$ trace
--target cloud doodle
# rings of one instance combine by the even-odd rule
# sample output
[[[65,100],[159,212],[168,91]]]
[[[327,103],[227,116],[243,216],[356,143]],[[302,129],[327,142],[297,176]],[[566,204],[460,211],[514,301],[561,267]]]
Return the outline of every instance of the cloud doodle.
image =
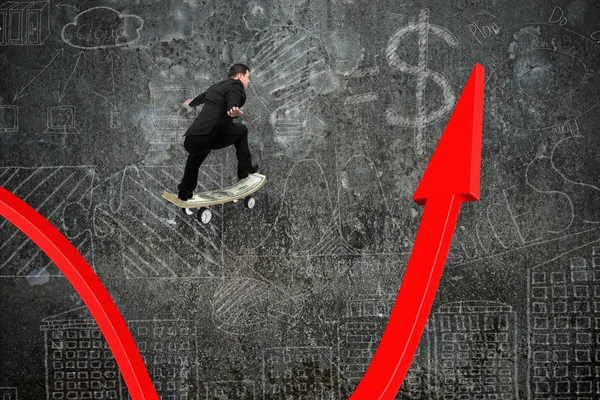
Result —
[[[123,14],[109,7],[103,7],[101,6],[88,9],[82,12],[75,17],[74,21],[64,26],[61,33],[62,40],[70,46],[82,49],[98,49],[128,46],[140,40],[142,36],[141,31],[143,27],[143,19],[138,16],[134,15]]]

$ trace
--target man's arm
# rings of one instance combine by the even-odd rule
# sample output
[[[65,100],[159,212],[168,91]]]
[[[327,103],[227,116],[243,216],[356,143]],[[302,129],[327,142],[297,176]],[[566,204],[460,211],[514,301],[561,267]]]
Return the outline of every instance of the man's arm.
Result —
[[[192,100],[188,102],[186,100],[186,104],[187,104],[191,107],[195,107],[201,104],[205,103],[206,93],[207,92],[204,92]]]
[[[233,109],[241,111],[239,108],[241,106],[244,95],[244,89],[242,83],[238,81],[236,81],[226,86],[226,93],[227,110],[228,112]],[[232,116],[234,118],[240,115]]]

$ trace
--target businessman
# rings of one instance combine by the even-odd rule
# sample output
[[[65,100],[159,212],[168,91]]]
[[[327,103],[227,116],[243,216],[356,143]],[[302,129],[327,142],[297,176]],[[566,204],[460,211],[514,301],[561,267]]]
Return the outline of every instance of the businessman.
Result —
[[[212,150],[221,149],[231,145],[235,145],[237,160],[237,175],[240,180],[245,178],[251,173],[258,172],[258,165],[253,165],[248,145],[248,130],[245,125],[234,123],[234,119],[243,114],[241,107],[245,104],[246,96],[245,92],[250,82],[250,70],[245,64],[234,64],[229,70],[227,79],[214,84],[196,98],[186,100],[185,104],[194,107],[204,103],[203,108],[185,134],[184,147],[188,155],[183,177],[178,187],[178,197],[182,200],[187,200],[191,198],[196,187],[200,166]]]

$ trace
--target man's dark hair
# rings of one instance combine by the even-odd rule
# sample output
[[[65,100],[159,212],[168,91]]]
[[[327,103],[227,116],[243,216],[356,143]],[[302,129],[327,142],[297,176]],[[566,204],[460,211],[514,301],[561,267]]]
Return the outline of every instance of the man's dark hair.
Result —
[[[251,69],[245,65],[240,63],[236,63],[230,68],[228,73],[228,77],[231,78],[235,77],[238,73],[242,73],[243,75],[247,74],[245,73]]]

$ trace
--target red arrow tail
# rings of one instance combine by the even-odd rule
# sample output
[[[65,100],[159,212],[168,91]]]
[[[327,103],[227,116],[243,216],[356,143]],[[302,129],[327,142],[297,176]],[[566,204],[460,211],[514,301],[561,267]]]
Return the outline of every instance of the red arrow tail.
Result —
[[[462,202],[459,196],[451,196],[444,198],[434,198],[428,200],[400,290],[383,336],[367,372],[351,397],[350,400],[389,400],[394,399],[411,364],[429,315],[430,310],[435,297]]]

